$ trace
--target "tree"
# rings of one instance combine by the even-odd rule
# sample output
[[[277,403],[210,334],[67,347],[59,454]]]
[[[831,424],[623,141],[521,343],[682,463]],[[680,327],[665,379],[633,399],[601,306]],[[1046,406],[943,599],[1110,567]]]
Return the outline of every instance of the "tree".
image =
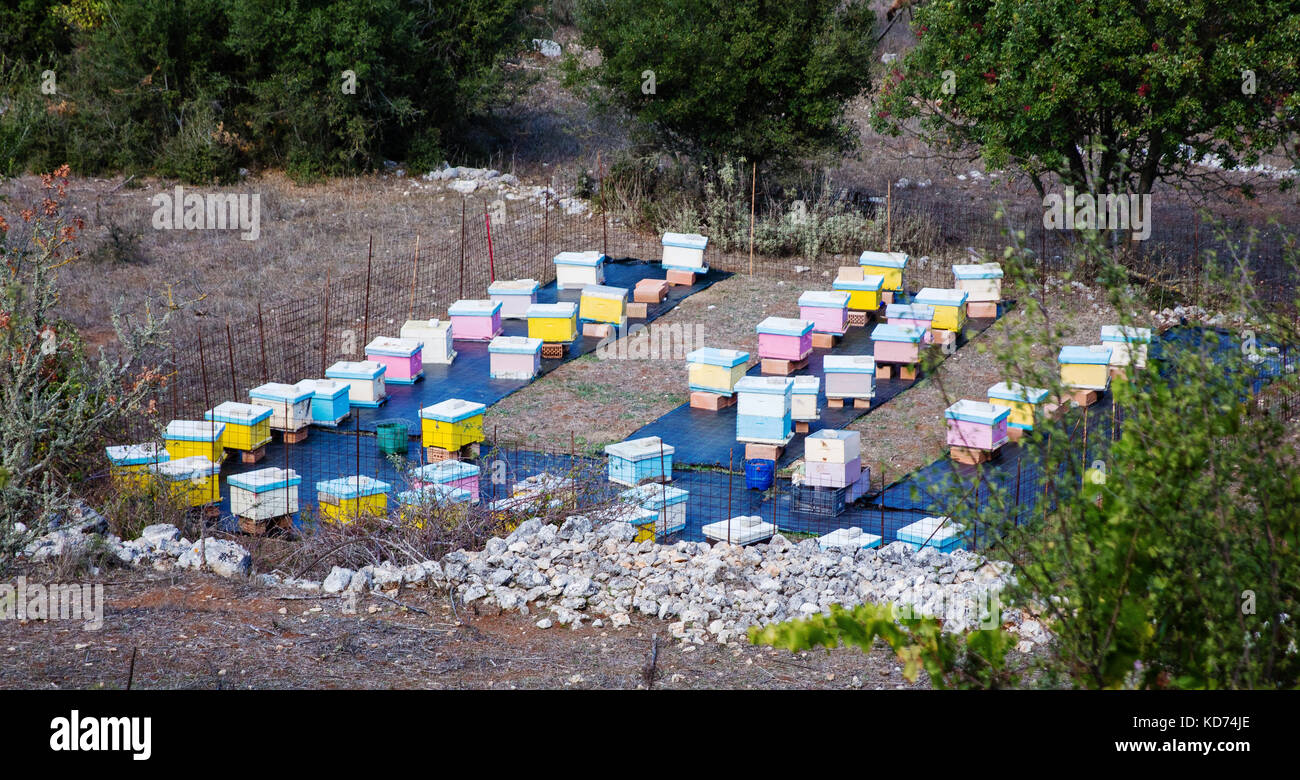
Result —
[[[687,152],[710,164],[729,155],[758,161],[785,160],[848,147],[852,140],[844,115],[846,102],[868,86],[875,17],[866,2],[829,0],[795,3],[766,0],[584,0],[579,7],[578,21],[583,44],[600,50],[600,64],[581,70],[571,63],[571,80],[600,86],[609,101],[631,113],[652,139],[673,150]]]
[[[914,26],[919,42],[888,75],[876,102],[872,121],[877,130],[898,134],[915,117],[921,134],[932,144],[950,143],[980,153],[990,166],[1019,165],[1043,195],[1045,175],[1054,174],[1079,190],[1094,193],[1149,193],[1156,182],[1197,176],[1196,163],[1209,155],[1226,167],[1257,164],[1262,156],[1294,141],[1300,125],[1300,4],[1294,0],[1269,0],[1245,5],[1225,0],[1085,0],[937,0],[917,9]]]

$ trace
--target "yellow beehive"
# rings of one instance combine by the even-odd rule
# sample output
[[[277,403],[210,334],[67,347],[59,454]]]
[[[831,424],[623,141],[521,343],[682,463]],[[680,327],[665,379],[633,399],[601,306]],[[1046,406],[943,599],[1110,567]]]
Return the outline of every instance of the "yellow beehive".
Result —
[[[167,426],[164,432],[164,444],[171,460],[197,456],[203,456],[214,462],[221,462],[224,453],[221,441],[225,430],[225,424],[220,422],[192,420],[172,420]]]
[[[152,465],[170,460],[170,453],[157,443],[150,442],[137,444],[112,446],[106,448],[106,454],[110,462],[110,477],[119,490],[128,490],[136,488],[149,481],[150,469]]]
[[[1041,406],[1047,399],[1049,390],[1041,388],[1027,387],[1015,382],[1002,382],[988,388],[988,404],[1009,408],[1011,412],[1008,418],[1008,426],[1029,430],[1033,430],[1036,414],[1040,414]]]
[[[883,276],[883,290],[896,292],[903,290],[903,273],[909,259],[907,254],[902,252],[886,252],[864,251],[859,258],[859,266],[864,274]]]
[[[222,446],[229,449],[244,451],[254,451],[271,441],[270,420],[274,410],[270,407],[236,402],[223,402],[213,409],[205,412],[205,419],[225,424],[225,429],[221,441]]]
[[[728,395],[733,394],[735,385],[746,373],[749,353],[737,350],[710,348],[703,348],[690,352],[686,357],[688,364],[688,385],[691,390]]]
[[[435,484],[426,484],[419,488],[401,492],[395,495],[398,505],[398,517],[402,524],[420,529],[424,528],[426,520],[435,516],[445,522],[455,524],[468,515],[471,498],[470,493],[466,490],[449,485]]]
[[[526,313],[528,325],[528,337],[542,340],[547,343],[571,343],[577,336],[577,305],[571,302],[557,302],[559,303],[533,304],[529,306]]]
[[[1108,387],[1109,379],[1108,373],[1111,348],[1105,345],[1092,345],[1088,346],[1063,346],[1058,356],[1060,367],[1062,384],[1071,389],[1104,391]]]
[[[220,483],[217,465],[207,458],[200,456],[192,456],[155,464],[150,468],[174,499],[187,506],[196,507],[220,502]]]
[[[881,307],[882,295],[886,283],[885,276],[877,274],[863,274],[863,267],[841,267],[832,287],[834,291],[848,292],[849,296],[847,308],[854,311],[876,311]]]
[[[483,419],[486,407],[482,404],[459,399],[449,399],[437,404],[421,409],[420,414],[422,425],[422,442],[424,446],[431,446],[446,450],[457,450],[469,444],[484,441],[483,426]]]
[[[601,323],[610,323],[621,326],[626,319],[626,301],[627,293],[625,289],[600,285],[590,285],[582,289],[580,304],[580,318],[585,321]]]
[[[952,289],[924,288],[917,293],[913,302],[934,307],[931,329],[960,332],[966,323],[966,302],[969,294],[964,291]]]
[[[364,475],[360,475],[316,482],[318,504],[322,516],[326,521],[342,524],[349,524],[360,518],[368,516],[383,517],[387,512],[387,492],[389,484]]]

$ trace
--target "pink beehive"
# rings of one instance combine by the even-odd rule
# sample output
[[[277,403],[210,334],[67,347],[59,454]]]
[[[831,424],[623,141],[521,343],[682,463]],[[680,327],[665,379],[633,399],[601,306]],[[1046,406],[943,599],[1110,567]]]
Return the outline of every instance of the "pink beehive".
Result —
[[[451,322],[452,339],[457,340],[489,341],[502,332],[502,302],[487,300],[459,300],[452,304],[448,311]]]
[[[807,357],[812,352],[812,337],[813,323],[807,320],[772,317],[768,317],[757,326],[758,338],[758,350],[760,358],[798,361]]]
[[[944,411],[947,422],[947,441],[949,445],[991,451],[999,448],[1007,442],[1007,429],[1011,408],[970,400],[960,400]]]
[[[479,483],[480,467],[476,464],[455,460],[447,460],[420,466],[412,471],[410,480],[412,489],[419,489],[433,485],[442,485],[469,491],[472,503],[478,503],[480,498],[480,487]]]
[[[367,360],[386,366],[385,381],[396,384],[412,384],[423,375],[422,343],[418,340],[387,337],[379,337],[370,342],[365,349]]]
[[[886,323],[877,325],[871,333],[875,362],[883,363],[913,364],[918,362],[921,342],[924,332],[916,328],[900,326]]]
[[[806,291],[799,297],[800,318],[812,322],[814,331],[820,333],[843,334],[847,328],[847,308],[850,294],[842,291]]]
[[[812,460],[805,460],[803,482],[810,486],[838,488],[847,486],[857,481],[862,475],[861,457],[853,459],[847,463],[831,462],[823,462]]]

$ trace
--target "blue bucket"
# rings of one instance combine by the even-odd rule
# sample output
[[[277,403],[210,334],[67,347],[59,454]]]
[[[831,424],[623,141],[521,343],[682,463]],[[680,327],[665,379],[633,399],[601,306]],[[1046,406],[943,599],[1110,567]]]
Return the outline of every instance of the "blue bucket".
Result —
[[[775,469],[775,461],[764,459],[751,459],[745,461],[745,473],[746,485],[747,489],[765,490],[773,486]]]

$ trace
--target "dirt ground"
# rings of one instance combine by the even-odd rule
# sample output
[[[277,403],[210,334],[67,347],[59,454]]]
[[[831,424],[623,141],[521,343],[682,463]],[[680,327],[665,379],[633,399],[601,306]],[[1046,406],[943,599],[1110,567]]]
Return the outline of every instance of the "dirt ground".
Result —
[[[741,643],[684,646],[668,637],[667,622],[636,616],[629,628],[536,628],[540,616],[453,607],[445,594],[427,589],[406,589],[391,600],[367,595],[356,600],[354,614],[346,614],[343,599],[284,588],[270,589],[199,574],[174,575],[113,571],[98,580],[105,585],[104,627],[90,632],[75,623],[0,621],[0,689],[123,689],[130,681],[133,689],[289,689],[300,688],[453,689],[645,689],[653,637],[660,637],[651,688],[661,689],[883,689],[928,687],[924,676],[914,685],[903,679],[899,662],[884,648],[865,655],[854,648],[798,653]]]

